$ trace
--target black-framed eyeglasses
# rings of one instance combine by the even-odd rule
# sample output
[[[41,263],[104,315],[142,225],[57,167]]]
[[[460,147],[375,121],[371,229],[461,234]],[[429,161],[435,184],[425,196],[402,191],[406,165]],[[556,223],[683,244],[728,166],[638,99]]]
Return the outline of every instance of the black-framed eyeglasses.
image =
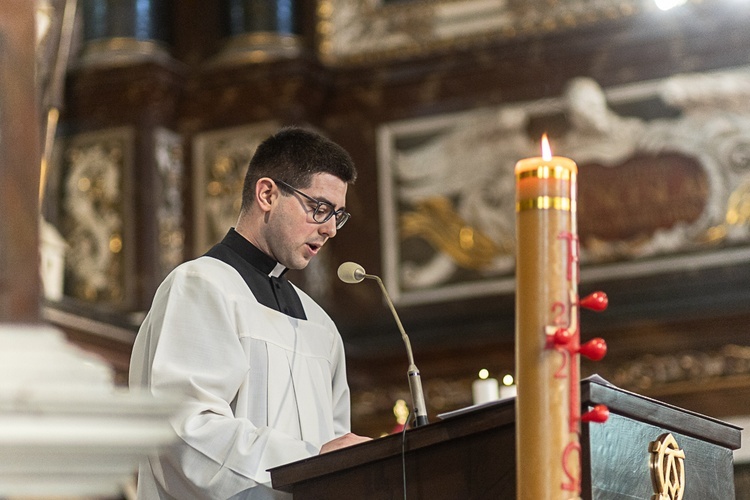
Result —
[[[323,224],[335,216],[336,228],[337,230],[341,229],[351,216],[343,207],[335,211],[335,206],[329,202],[318,200],[308,195],[287,183],[279,180],[273,179],[275,183],[279,184],[302,196],[310,202],[315,204],[312,216],[314,223]]]

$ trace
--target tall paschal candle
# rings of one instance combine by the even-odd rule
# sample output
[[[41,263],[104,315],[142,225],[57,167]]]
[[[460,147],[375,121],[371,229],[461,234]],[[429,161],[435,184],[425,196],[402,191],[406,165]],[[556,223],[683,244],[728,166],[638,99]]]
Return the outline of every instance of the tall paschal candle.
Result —
[[[516,328],[515,332],[517,391],[516,408],[517,498],[538,500],[579,498],[581,469],[578,424],[580,412],[578,356],[572,356],[569,350],[556,348],[555,338],[564,338],[570,342],[578,343],[577,313],[578,249],[576,211],[576,188],[577,166],[572,159],[552,155],[545,135],[542,139],[543,156],[519,160],[515,167],[516,189]]]

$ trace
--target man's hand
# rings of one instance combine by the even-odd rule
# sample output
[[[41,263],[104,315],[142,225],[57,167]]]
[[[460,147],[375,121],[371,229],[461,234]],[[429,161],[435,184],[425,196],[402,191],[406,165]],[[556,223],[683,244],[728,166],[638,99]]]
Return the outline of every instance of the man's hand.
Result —
[[[338,449],[350,446],[371,440],[371,438],[357,435],[352,433],[348,433],[326,443],[321,447],[320,454],[326,453]]]

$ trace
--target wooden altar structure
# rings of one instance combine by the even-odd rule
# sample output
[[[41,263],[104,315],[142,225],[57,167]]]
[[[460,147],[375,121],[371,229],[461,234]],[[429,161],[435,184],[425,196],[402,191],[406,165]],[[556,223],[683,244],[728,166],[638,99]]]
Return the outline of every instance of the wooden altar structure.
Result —
[[[309,500],[335,498],[384,499],[403,498],[404,484],[407,491],[406,499],[516,499],[515,462],[515,400],[509,399],[444,415],[441,421],[406,431],[404,442],[400,433],[366,443],[279,467],[271,470],[274,488],[294,493],[294,500]],[[733,474],[733,450],[740,447],[740,429],[732,425],[620,389],[597,377],[581,382],[583,410],[602,403],[609,407],[610,417],[605,424],[584,424],[581,438],[583,461],[582,498],[611,500],[641,498],[647,499],[656,494],[658,479],[652,478],[651,463],[659,441],[670,435],[678,445],[672,449],[685,458],[672,473],[684,472],[684,481],[681,485],[684,500],[722,500],[735,497]]]

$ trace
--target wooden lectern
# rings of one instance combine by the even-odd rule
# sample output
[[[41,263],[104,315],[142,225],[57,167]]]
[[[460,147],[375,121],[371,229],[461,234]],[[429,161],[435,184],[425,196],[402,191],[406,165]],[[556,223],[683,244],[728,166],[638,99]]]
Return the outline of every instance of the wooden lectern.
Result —
[[[404,498],[404,484],[409,499],[436,500],[477,499],[516,499],[515,418],[514,399],[509,399],[443,415],[441,420],[406,432],[404,442],[401,435],[393,435],[272,469],[271,473],[273,488],[293,493],[295,500],[327,500],[340,498],[393,500]],[[658,493],[668,488],[681,488],[684,500],[734,500],[733,450],[740,447],[740,428],[715,419],[677,408],[615,387],[598,377],[581,381],[581,399],[584,412],[598,404],[608,405],[610,418],[603,424],[583,424],[581,437],[583,473],[582,498],[601,500],[658,498]],[[522,466],[537,467],[541,465],[529,463]]]

